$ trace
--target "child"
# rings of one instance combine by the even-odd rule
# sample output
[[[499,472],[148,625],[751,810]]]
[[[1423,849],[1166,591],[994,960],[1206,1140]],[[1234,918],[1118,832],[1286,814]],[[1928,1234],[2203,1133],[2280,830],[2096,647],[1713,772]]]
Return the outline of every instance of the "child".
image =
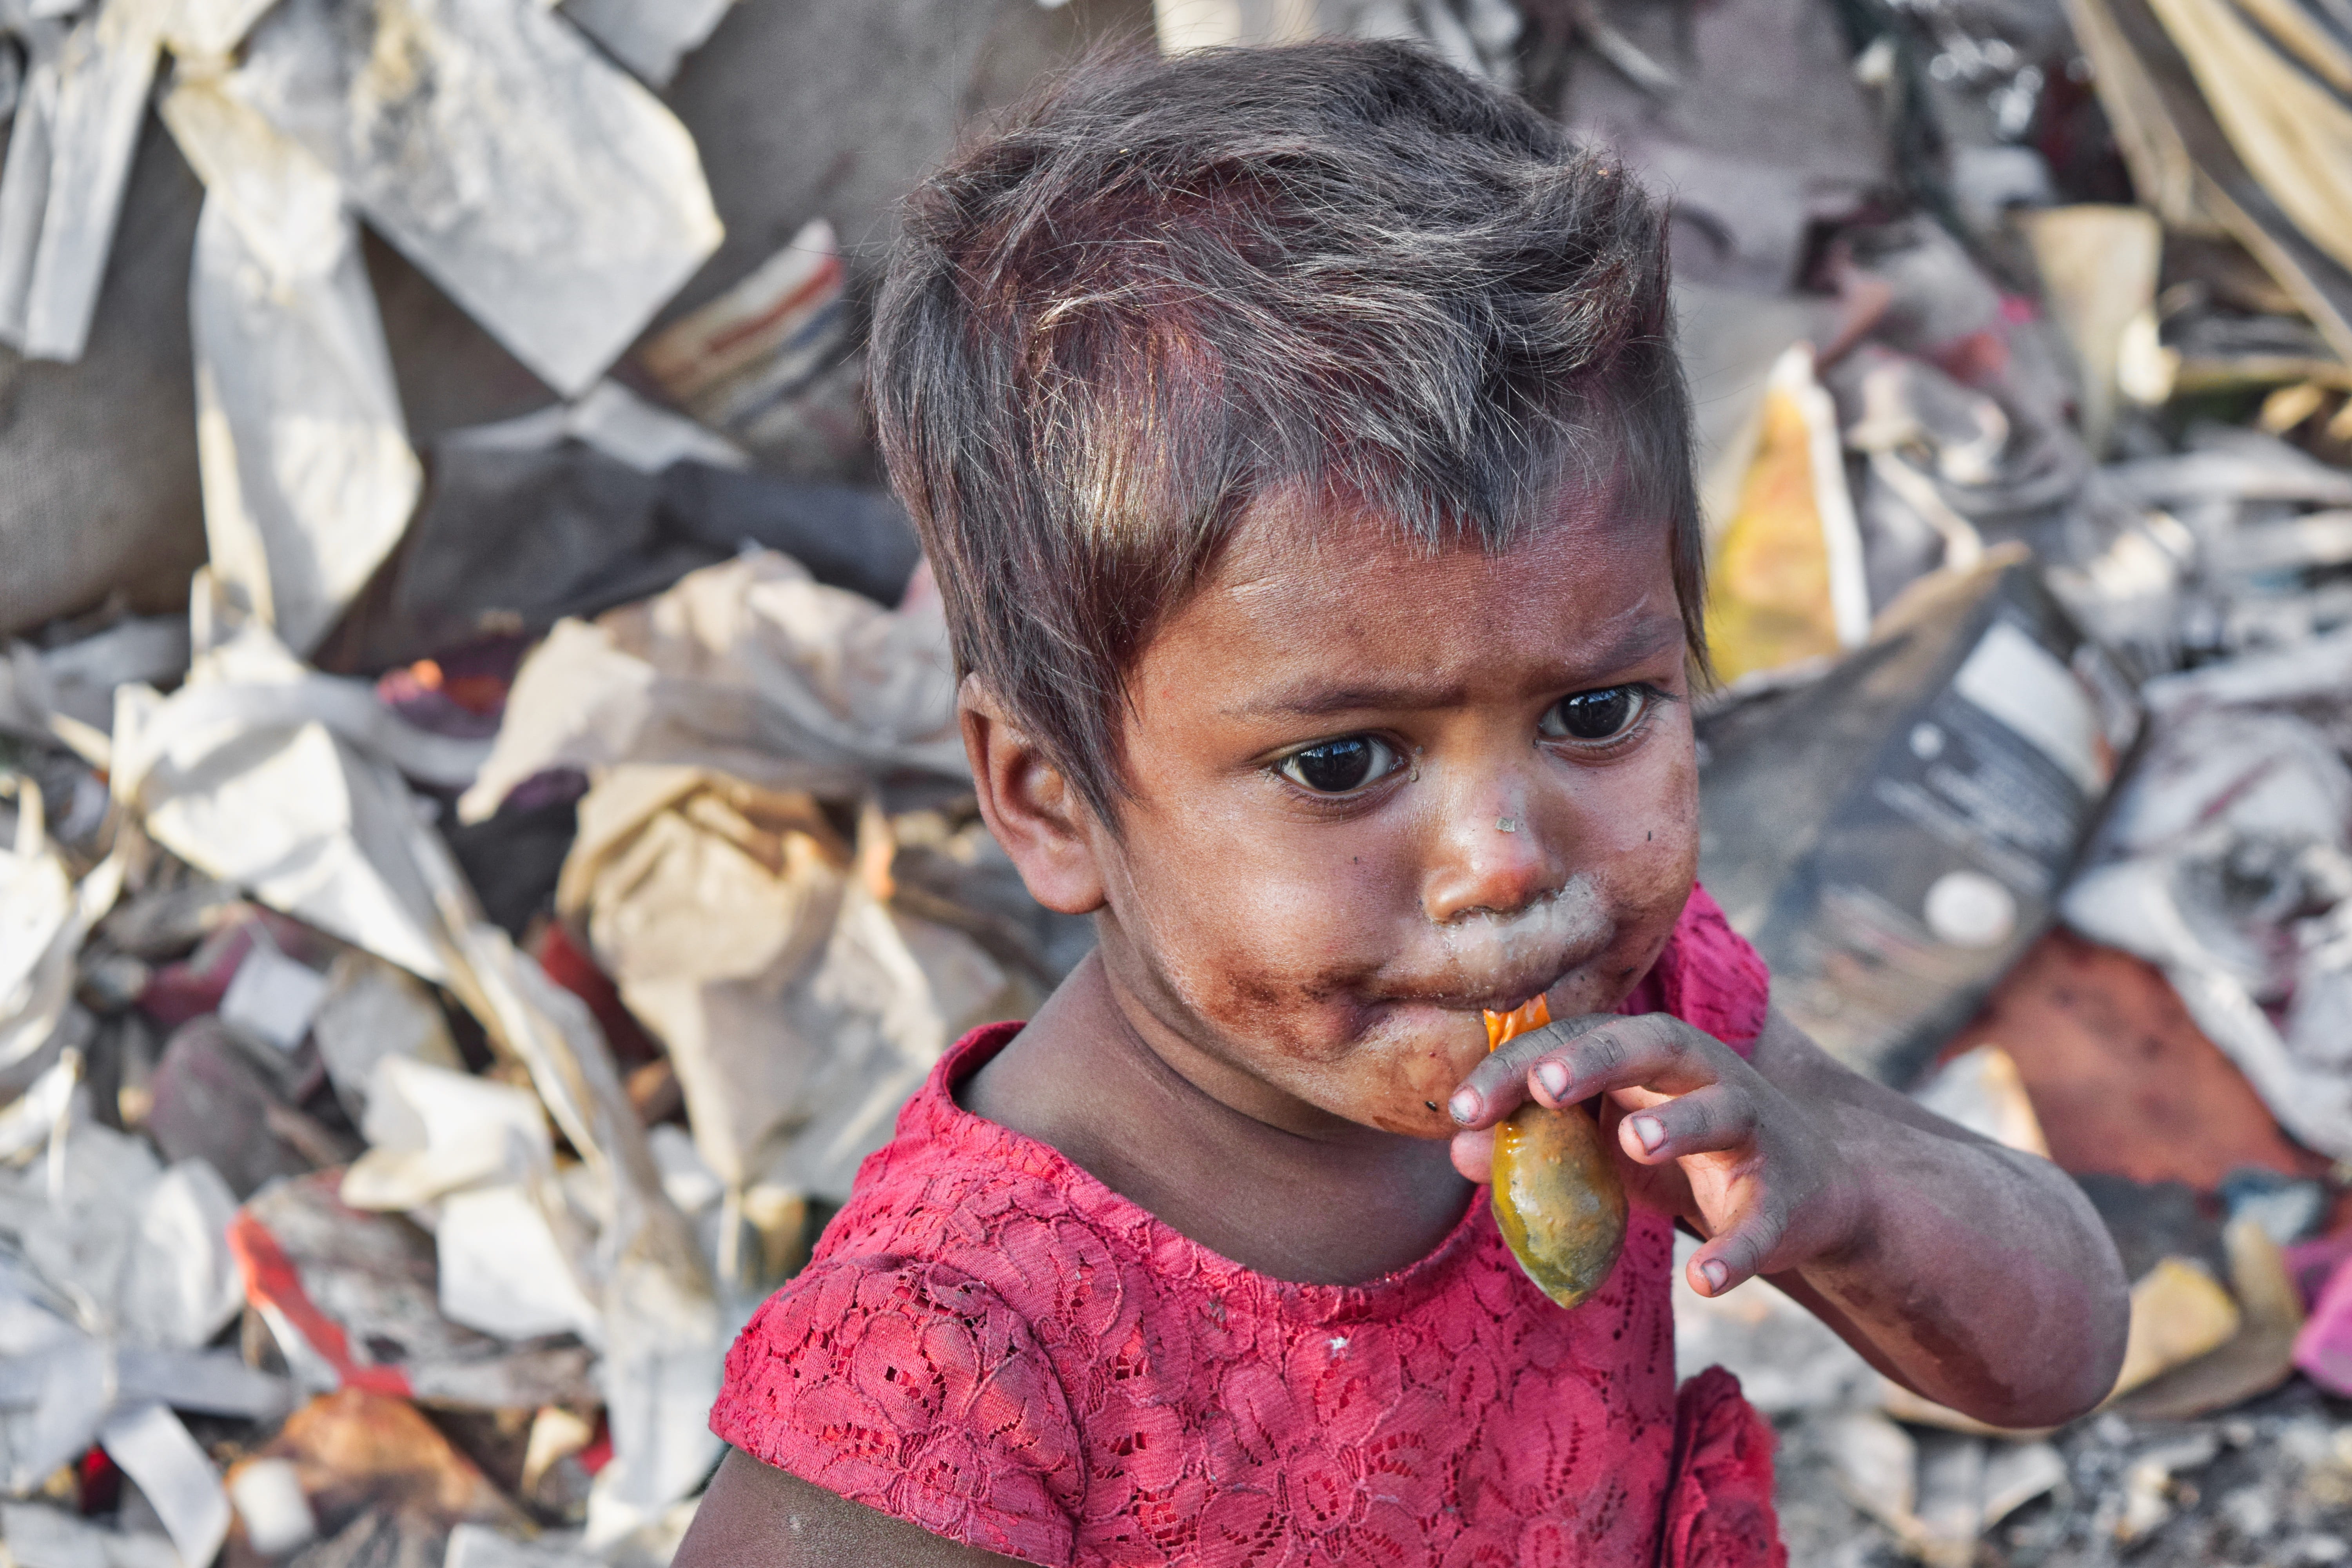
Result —
[[[1100,945],[1026,1024],[982,1028],[950,1050],[796,1279],[764,1306],[734,1349],[712,1424],[732,1445],[677,1559],[681,1568],[820,1563],[1760,1564],[1779,1562],[1768,1430],[1718,1370],[1675,1390],[1668,1285],[1675,1220],[1706,1239],[1688,1268],[1702,1294],[1769,1275],[1891,1376],[1933,1399],[2007,1426],[2063,1422],[2104,1395],[2120,1363],[2126,1293],[2113,1247],[2074,1185],[2048,1164],[1983,1142],[1843,1069],[1769,1008],[1763,966],[1694,882],[1698,816],[1689,671],[1701,665],[1700,548],[1658,210],[1622,173],[1520,104],[1403,47],[1328,44],[1087,70],[917,193],[877,311],[873,395],[889,471],[924,531],[963,667],[962,726],[986,821],[1045,906],[1095,915]],[[1501,1241],[1485,1192],[1495,1124],[1530,1096],[1549,1107],[1599,1101],[1634,1205],[1623,1257],[1599,1294],[1570,1311],[1538,1292]],[[1489,1054],[1480,1014],[1541,996],[1558,1023]]]

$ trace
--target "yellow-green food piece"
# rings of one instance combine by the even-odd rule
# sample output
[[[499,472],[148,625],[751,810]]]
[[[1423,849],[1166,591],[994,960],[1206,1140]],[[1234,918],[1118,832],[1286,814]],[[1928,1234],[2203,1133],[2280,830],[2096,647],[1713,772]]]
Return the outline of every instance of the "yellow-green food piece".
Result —
[[[1496,1128],[1493,1164],[1492,1207],[1503,1236],[1528,1278],[1564,1309],[1578,1306],[1604,1283],[1622,1252],[1627,1219],[1627,1201],[1611,1153],[1592,1116],[1579,1106],[1552,1110],[1530,1100]]]

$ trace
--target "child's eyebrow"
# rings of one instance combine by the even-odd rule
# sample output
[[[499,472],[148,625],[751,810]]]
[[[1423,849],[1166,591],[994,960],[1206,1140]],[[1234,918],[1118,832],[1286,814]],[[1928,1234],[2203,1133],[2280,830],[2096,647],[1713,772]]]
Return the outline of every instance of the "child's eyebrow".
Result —
[[[1225,718],[1244,719],[1281,717],[1316,718],[1370,711],[1425,710],[1462,705],[1469,700],[1468,689],[1461,680],[1404,678],[1331,686],[1309,679],[1275,689],[1221,711]],[[1532,690],[1571,692],[1605,684],[1625,669],[1661,652],[1683,636],[1678,615],[1644,616],[1626,626],[1612,643],[1574,662],[1550,667],[1529,683]]]

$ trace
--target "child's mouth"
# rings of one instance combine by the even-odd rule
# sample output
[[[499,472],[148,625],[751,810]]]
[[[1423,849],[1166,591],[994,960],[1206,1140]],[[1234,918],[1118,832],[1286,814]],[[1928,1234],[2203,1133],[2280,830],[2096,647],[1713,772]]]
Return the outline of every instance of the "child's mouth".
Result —
[[[1589,876],[1580,873],[1553,893],[1507,914],[1479,911],[1433,927],[1453,984],[1428,987],[1425,999],[1451,1008],[1507,1013],[1544,994],[1563,976],[1588,963],[1607,948],[1613,928],[1598,889]]]

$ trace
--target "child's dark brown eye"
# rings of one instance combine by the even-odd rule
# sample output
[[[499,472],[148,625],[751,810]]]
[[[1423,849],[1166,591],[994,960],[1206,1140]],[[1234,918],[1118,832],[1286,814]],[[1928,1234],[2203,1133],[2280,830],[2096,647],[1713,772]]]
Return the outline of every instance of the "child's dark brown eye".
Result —
[[[1593,742],[1612,740],[1627,731],[1647,709],[1647,693],[1638,686],[1622,686],[1574,694],[1562,700],[1548,712],[1540,728],[1546,736]]]
[[[1392,771],[1397,759],[1393,749],[1377,738],[1357,736],[1322,742],[1291,754],[1280,763],[1279,771],[1294,782],[1318,793],[1338,795],[1355,791]]]

